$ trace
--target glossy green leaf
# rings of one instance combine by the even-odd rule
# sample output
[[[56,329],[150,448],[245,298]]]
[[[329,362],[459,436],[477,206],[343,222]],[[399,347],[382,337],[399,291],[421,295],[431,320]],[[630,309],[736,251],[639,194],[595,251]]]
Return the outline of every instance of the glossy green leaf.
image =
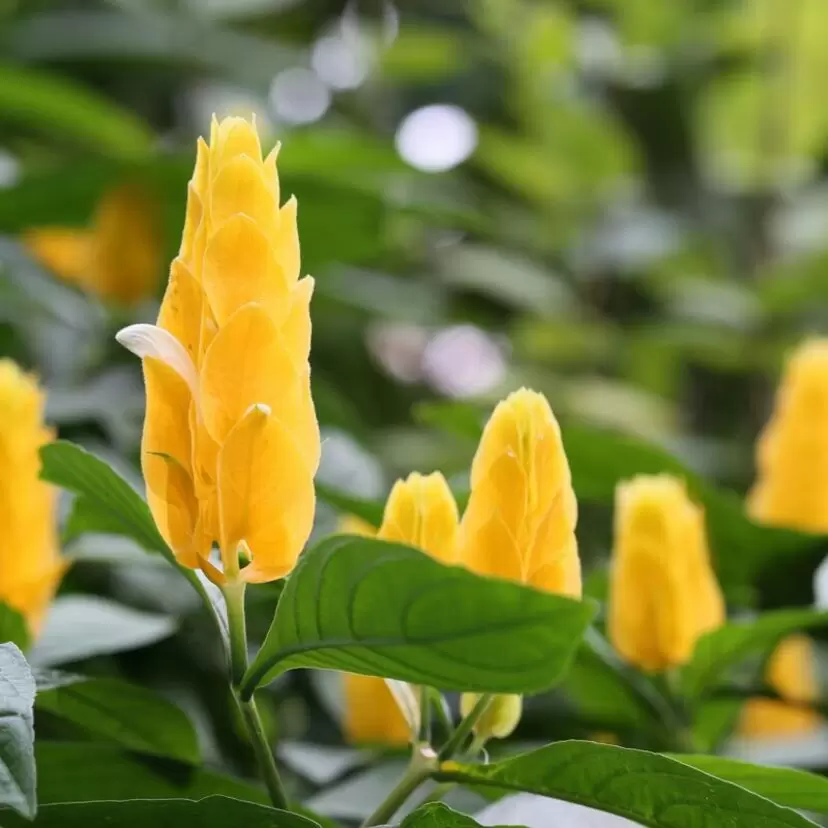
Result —
[[[401,824],[401,828],[480,828],[479,823],[467,815],[456,811],[444,804],[438,803],[430,803],[419,808],[407,816]]]
[[[257,686],[294,667],[314,667],[385,676],[446,689],[513,693],[541,691],[561,680],[595,611],[595,605],[541,592],[518,584],[479,576],[463,568],[444,566],[418,550],[373,539],[334,535],[303,554],[285,587],[272,625],[260,651],[244,679],[243,692],[250,696]]]
[[[151,824],[154,828],[225,828],[242,825],[246,828],[318,828],[318,823],[297,814],[279,810],[266,806],[222,796],[211,796],[200,800],[172,799],[84,802],[75,802],[46,805],[41,808],[37,822],[38,828],[108,828],[113,825],[122,828],[145,828]],[[27,824],[19,819],[4,817],[4,828],[22,828]]]
[[[84,595],[66,595],[58,598],[51,606],[42,632],[30,653],[31,662],[38,667],[51,667],[98,656],[136,649],[147,646],[172,635],[177,629],[177,621],[169,616],[140,611],[96,596]]]
[[[24,651],[28,648],[30,641],[30,636],[27,624],[22,614],[4,603],[0,603],[0,642],[10,642],[16,645]]]
[[[71,80],[22,66],[2,65],[0,69],[0,116],[3,120],[16,122],[26,127],[39,129],[53,137],[60,136],[116,158],[134,158],[148,155],[152,147],[153,139],[152,133],[135,115]]]
[[[181,709],[149,690],[117,679],[102,678],[68,684],[37,694],[36,708],[72,722],[94,735],[116,743],[126,748],[194,764],[199,762],[199,749],[196,733],[190,721]]]
[[[651,828],[697,828],[702,825],[726,825],[730,828],[813,828],[814,823],[793,811],[731,783],[665,756],[598,743],[570,741],[557,743],[489,765],[472,765],[453,762],[445,763],[438,777],[444,781],[491,786],[502,789],[540,794],[614,814]]]
[[[199,767],[158,758],[128,753],[116,746],[102,743],[78,742],[56,742],[39,740],[35,747],[38,775],[38,794],[41,804],[97,800],[158,799],[181,798],[198,799],[215,794],[262,804],[270,802],[264,789],[252,783],[227,776]]]
[[[706,634],[697,642],[690,660],[681,671],[682,690],[689,696],[697,696],[714,688],[730,667],[752,655],[759,655],[769,652],[778,641],[790,633],[828,625],[828,613],[810,609],[783,609],[762,614],[754,619],[731,622]]]
[[[720,778],[725,779],[777,803],[792,808],[821,813],[828,813],[828,779],[821,775],[794,768],[770,767],[717,756],[699,755],[680,755],[673,758]]]
[[[35,696],[35,682],[25,658],[19,648],[11,643],[0,644],[0,805],[8,806],[28,819],[33,819],[37,809],[35,764],[33,750],[34,735],[32,710]]]
[[[146,502],[130,485],[107,464],[79,446],[67,441],[59,440],[43,447],[40,452],[42,464],[41,477],[75,494],[76,498],[69,524],[75,535],[82,531],[121,534],[134,540],[147,551],[161,553],[190,582],[210,611],[222,635],[226,635],[226,618],[223,601],[215,588],[200,573],[180,566],[155,525]]]

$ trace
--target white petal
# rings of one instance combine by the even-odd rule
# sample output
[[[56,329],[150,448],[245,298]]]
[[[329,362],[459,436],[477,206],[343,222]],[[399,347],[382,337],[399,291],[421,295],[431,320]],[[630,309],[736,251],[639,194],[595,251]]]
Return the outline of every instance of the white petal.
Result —
[[[815,605],[817,609],[823,610],[828,609],[828,556],[819,566],[814,575],[814,582],[813,584],[815,596]]]
[[[124,347],[142,359],[148,357],[160,360],[175,370],[188,385],[194,398],[197,399],[197,370],[185,347],[168,331],[158,326],[147,324],[135,324],[124,328],[116,334],[116,340]]]
[[[419,696],[419,689],[405,682],[386,678],[385,681],[408,725],[413,738],[416,740],[420,730],[420,724],[421,714]]]

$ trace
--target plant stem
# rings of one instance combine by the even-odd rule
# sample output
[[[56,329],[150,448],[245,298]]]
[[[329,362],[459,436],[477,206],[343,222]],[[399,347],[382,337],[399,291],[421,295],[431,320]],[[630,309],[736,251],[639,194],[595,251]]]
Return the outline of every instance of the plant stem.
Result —
[[[248,665],[248,649],[244,601],[245,583],[238,580],[226,583],[223,588],[227,608],[230,670],[232,691],[244,721],[250,743],[253,749],[260,772],[274,807],[287,810],[289,806],[287,797],[254,696],[244,701],[239,689]]]
[[[401,779],[379,806],[362,824],[362,828],[388,823],[408,798],[423,782],[427,780],[436,768],[436,758],[428,745],[417,745],[414,750],[410,765]]]
[[[460,722],[452,735],[439,751],[438,759],[442,761],[450,758],[461,749],[477,723],[493,699],[493,694],[483,694],[468,715]]]

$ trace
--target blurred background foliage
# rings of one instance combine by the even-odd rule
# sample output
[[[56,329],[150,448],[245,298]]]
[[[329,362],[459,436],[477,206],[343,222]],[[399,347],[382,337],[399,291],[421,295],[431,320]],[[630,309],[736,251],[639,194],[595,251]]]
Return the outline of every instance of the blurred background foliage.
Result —
[[[462,491],[481,416],[506,391],[525,383],[547,393],[562,422],[582,505],[579,532],[591,592],[601,595],[615,481],[633,472],[685,467],[705,505],[720,576],[735,608],[809,604],[818,548],[785,563],[789,577],[780,579],[762,551],[782,536],[761,534],[743,516],[739,498],[753,478],[753,448],[784,353],[805,334],[825,330],[828,281],[828,113],[821,96],[828,66],[828,4],[820,0],[471,0],[463,2],[359,0],[0,0],[0,351],[40,374],[49,394],[49,416],[63,435],[88,446],[135,482],[143,400],[137,363],[114,344],[113,332],[130,321],[153,321],[168,262],[177,249],[196,136],[208,132],[210,115],[254,114],[268,143],[280,139],[282,192],[297,194],[304,269],[317,278],[312,359],[315,401],[326,439],[319,481],[342,496],[381,499],[397,474],[442,468]],[[107,595],[135,608],[180,618],[179,632],[151,650],[91,662],[91,670],[124,673],[163,690],[187,709],[213,763],[249,764],[227,706],[218,655],[182,587],[149,559],[139,565],[128,545],[86,537],[68,547],[76,561],[63,592]],[[297,674],[272,689],[271,724],[289,739],[336,742],[335,699],[328,681]],[[565,697],[530,706],[519,735],[533,738],[590,733],[622,703],[584,662],[572,676],[586,712],[580,720]],[[276,588],[254,589],[254,633],[265,632]],[[298,751],[300,774],[349,766]],[[332,530],[337,512],[322,504],[318,531]]]

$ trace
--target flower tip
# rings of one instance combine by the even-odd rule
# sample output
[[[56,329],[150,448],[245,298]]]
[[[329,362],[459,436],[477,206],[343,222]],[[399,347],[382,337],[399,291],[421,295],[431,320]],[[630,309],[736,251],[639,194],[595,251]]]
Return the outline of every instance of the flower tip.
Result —
[[[262,403],[256,403],[251,405],[247,413],[255,411],[262,414],[266,416],[270,416],[272,414],[272,410],[270,406],[266,404]]]

